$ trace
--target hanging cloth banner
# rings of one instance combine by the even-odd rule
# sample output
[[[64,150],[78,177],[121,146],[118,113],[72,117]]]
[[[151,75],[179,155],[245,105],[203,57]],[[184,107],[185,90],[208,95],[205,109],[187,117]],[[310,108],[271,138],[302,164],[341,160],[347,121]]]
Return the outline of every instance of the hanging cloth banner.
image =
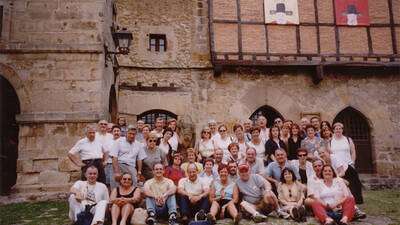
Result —
[[[335,0],[335,5],[336,23],[337,25],[360,26],[368,26],[370,22],[369,21],[368,0]]]
[[[264,0],[265,23],[268,24],[299,24],[298,4],[297,0]]]

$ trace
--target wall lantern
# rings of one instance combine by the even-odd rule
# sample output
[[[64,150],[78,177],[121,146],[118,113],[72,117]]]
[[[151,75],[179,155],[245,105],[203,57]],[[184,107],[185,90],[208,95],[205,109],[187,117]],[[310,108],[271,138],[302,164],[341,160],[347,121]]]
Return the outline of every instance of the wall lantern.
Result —
[[[117,51],[116,52],[110,51],[109,51],[107,46],[104,46],[105,50],[105,65],[107,68],[107,62],[108,60],[112,61],[112,59],[111,55],[115,55],[120,54],[125,55],[129,54],[129,48],[131,44],[133,37],[132,33],[127,30],[125,27],[120,30],[112,32],[112,34]]]

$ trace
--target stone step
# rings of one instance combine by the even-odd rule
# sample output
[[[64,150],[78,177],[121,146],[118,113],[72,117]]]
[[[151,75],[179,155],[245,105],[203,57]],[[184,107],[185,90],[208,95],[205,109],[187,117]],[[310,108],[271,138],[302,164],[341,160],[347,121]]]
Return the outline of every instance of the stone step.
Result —
[[[384,176],[376,174],[359,174],[360,179],[365,188],[373,190],[385,188],[399,188],[400,186],[400,177],[394,177]]]

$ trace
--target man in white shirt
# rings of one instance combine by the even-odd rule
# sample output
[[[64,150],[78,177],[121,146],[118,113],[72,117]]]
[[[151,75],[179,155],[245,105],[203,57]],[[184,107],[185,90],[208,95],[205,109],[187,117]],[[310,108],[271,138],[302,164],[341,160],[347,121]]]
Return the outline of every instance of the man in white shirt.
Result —
[[[112,134],[107,132],[109,124],[106,120],[100,120],[98,123],[98,127],[95,138],[96,140],[100,141],[103,146],[104,150],[109,154],[111,148],[114,142]],[[108,186],[110,185],[112,177],[112,159],[109,157],[106,162],[105,169],[106,182],[104,183]]]
[[[183,221],[187,222],[188,218],[192,218],[196,212],[202,211],[202,213],[205,217],[205,213],[209,211],[210,206],[208,200],[209,188],[198,176],[198,169],[194,163],[190,163],[187,168],[188,177],[183,178],[179,180],[178,187],[178,194],[180,194],[179,199],[179,204],[181,211]]]
[[[208,127],[210,128],[211,134],[211,138],[212,140],[216,137],[220,135],[217,130],[217,122],[213,119],[212,119],[208,121]]]
[[[109,199],[108,190],[106,186],[102,183],[96,182],[98,176],[98,172],[96,167],[92,165],[87,168],[85,175],[87,181],[76,181],[70,190],[69,205],[69,217],[73,222],[77,221],[79,213],[85,210],[85,206],[91,208],[90,211],[94,216],[91,225],[99,225],[104,223],[104,219],[105,213]]]
[[[259,116],[257,119],[257,123],[260,128],[261,128],[260,133],[260,137],[263,142],[263,143],[267,143],[266,142],[269,138],[269,128],[267,128],[267,121],[266,117],[262,116]]]
[[[132,179],[133,185],[137,185],[137,180],[138,182],[137,176],[142,174],[142,160],[147,157],[144,148],[143,144],[139,143],[140,142],[135,141],[136,128],[130,125],[127,129],[126,136],[125,138],[121,137],[115,142],[111,150],[110,155],[112,157],[112,161],[114,173],[114,177],[118,182],[121,177],[121,172],[124,173],[126,172],[132,174]]]
[[[68,154],[69,159],[76,165],[80,167],[82,172],[81,177],[82,181],[85,179],[84,175],[87,167],[90,165],[94,165],[98,170],[98,178],[100,182],[105,183],[104,163],[105,163],[108,157],[108,153],[105,149],[100,141],[95,138],[96,128],[92,125],[88,125],[85,129],[86,137],[78,141],[71,149]]]
[[[156,223],[156,218],[168,217],[168,225],[175,225],[176,223],[177,211],[175,194],[176,190],[176,187],[171,179],[166,178],[163,176],[164,172],[164,166],[160,163],[156,163],[153,167],[153,173],[154,177],[151,179],[146,181],[144,185],[144,192],[146,196],[146,206],[148,214],[149,215],[146,221],[147,225],[152,225]]]

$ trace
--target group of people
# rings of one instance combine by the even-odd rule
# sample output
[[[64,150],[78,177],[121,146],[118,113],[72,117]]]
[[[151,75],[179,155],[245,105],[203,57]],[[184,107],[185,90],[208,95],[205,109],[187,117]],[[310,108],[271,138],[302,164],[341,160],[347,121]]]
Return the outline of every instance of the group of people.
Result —
[[[312,213],[323,224],[347,224],[354,219],[367,216],[355,205],[363,203],[362,186],[355,167],[356,155],[355,146],[351,138],[343,135],[343,124],[338,122],[332,125],[327,121],[320,121],[319,117],[301,118],[299,125],[290,120],[276,118],[272,127],[268,128],[266,116],[259,116],[255,122],[247,120],[233,126],[232,132],[228,132],[228,127],[213,120],[208,121],[208,125],[201,131],[200,137],[193,148],[181,149],[179,132],[176,119],[165,120],[157,117],[153,129],[140,120],[136,122],[136,126],[126,125],[125,118],[120,117],[117,124],[111,124],[104,120],[99,121],[98,126],[88,125],[85,131],[86,137],[78,141],[67,154],[72,162],[82,169],[82,179],[73,185],[69,199],[71,219],[76,222],[80,214],[89,204],[93,217],[92,224],[103,224],[106,210],[110,208],[112,224],[126,225],[135,208],[143,207],[147,209],[147,224],[152,225],[159,219],[167,219],[169,224],[186,223],[194,218],[208,220],[212,223],[219,219],[230,217],[237,224],[242,217],[250,218],[257,222],[265,221],[270,214],[300,222],[306,220],[307,212]]]

